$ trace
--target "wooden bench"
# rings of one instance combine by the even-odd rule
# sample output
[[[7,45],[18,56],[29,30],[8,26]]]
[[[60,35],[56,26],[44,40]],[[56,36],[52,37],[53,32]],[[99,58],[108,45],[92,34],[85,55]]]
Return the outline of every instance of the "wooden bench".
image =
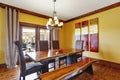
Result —
[[[67,80],[72,77],[73,77],[78,74],[79,74],[84,71],[85,71],[91,74],[93,73],[92,66],[92,62],[93,64],[96,60],[90,58],[86,58],[86,59],[80,61],[69,66],[68,66],[61,68],[57,69],[53,71],[42,74],[39,76],[40,80]]]

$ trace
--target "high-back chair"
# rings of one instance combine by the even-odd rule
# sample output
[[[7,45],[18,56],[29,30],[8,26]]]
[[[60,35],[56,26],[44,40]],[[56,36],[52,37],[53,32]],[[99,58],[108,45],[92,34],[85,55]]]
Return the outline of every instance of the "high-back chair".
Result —
[[[58,60],[59,64],[59,66],[58,64],[59,68],[64,65],[68,66],[67,65],[67,56],[65,55],[66,56],[61,56],[55,59]],[[53,47],[53,49],[59,49],[59,40],[54,40],[52,41]]]
[[[22,51],[22,47],[20,43],[20,41],[15,41],[15,43],[18,49],[19,57],[20,61],[19,59],[20,63],[20,80],[21,80],[21,77],[23,77],[23,80],[25,80],[25,76],[33,73],[42,71],[42,64],[40,62],[36,62],[35,64],[35,62],[25,63],[25,59]]]
[[[42,63],[44,68],[43,69],[43,73],[48,72],[50,68],[51,69],[55,69],[55,59],[53,58],[51,59],[49,59],[41,61],[41,63]],[[44,40],[40,41],[40,51],[48,50],[48,41],[42,41]],[[53,63],[52,67],[49,67],[49,63],[50,64]]]
[[[70,65],[77,62],[79,59],[80,57],[82,60],[82,52],[78,53],[76,53],[68,55],[67,58],[67,62],[68,60],[67,64]],[[81,40],[76,40],[75,47],[75,49],[83,49],[83,42],[85,41]]]
[[[59,40],[54,40],[52,41],[53,45],[53,49],[59,49]]]
[[[61,56],[57,59],[59,59],[59,68],[64,65],[67,66],[67,55],[63,56]]]
[[[83,49],[83,45],[84,41],[82,40],[76,40],[75,45],[75,49]]]
[[[75,49],[83,49],[83,45],[84,41],[82,40],[76,40],[75,47]],[[82,53],[83,52],[77,54],[77,61],[80,57],[82,60]]]
[[[67,57],[67,64],[70,65],[77,62],[77,54],[75,53],[71,54],[70,53]]]
[[[47,59],[40,62],[43,64],[43,68],[42,73],[44,73],[48,72],[52,70],[55,70],[56,66],[55,68],[55,58],[50,58],[52,59]]]
[[[46,40],[47,41],[43,40],[41,41],[40,39],[40,51],[48,50],[48,41]]]

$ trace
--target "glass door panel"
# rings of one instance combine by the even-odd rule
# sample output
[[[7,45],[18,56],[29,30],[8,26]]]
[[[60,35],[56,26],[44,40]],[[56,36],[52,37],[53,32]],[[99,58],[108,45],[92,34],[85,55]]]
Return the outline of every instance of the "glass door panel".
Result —
[[[47,40],[48,42],[49,38],[49,30],[45,29],[40,29],[40,40]]]
[[[36,40],[35,35],[36,33],[35,28],[29,27],[23,27],[22,30],[22,44],[23,42],[22,48],[27,50],[30,51],[35,51],[35,38]]]

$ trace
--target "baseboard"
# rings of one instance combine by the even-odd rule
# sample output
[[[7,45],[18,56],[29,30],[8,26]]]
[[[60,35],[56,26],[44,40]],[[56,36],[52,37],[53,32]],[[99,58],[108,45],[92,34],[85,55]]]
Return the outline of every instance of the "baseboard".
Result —
[[[100,60],[99,63],[105,66],[108,66],[116,69],[120,69],[120,64],[118,63],[111,62],[102,60]]]
[[[5,64],[0,64],[0,68],[6,68],[6,64],[4,63]]]

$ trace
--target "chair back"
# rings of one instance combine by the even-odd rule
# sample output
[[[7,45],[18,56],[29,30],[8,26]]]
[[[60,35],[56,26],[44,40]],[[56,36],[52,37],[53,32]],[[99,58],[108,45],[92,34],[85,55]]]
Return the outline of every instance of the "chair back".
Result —
[[[59,40],[53,40],[52,44],[53,42],[53,49],[59,49]]]
[[[40,51],[47,50],[48,50],[48,41],[43,40],[45,41],[40,41]]]
[[[20,41],[15,41],[15,45],[16,45],[18,49],[19,57],[20,64],[21,72],[24,72],[26,69],[26,67],[24,55],[22,49],[22,45],[21,47]]]
[[[69,54],[67,58],[67,62],[69,66],[70,65],[77,62],[77,54]]]
[[[75,49],[83,49],[83,45],[84,41],[82,40],[76,40],[75,47]]]

